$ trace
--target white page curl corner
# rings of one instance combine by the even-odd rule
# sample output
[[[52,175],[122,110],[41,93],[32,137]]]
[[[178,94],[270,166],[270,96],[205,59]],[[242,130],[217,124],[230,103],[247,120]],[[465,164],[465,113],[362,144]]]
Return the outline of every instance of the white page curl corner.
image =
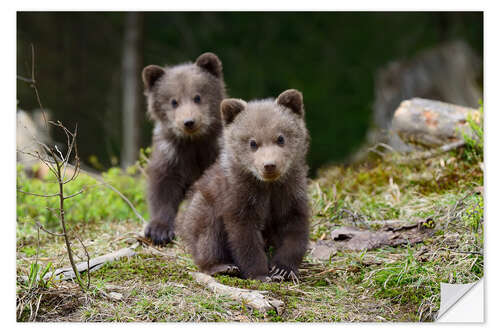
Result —
[[[467,284],[455,284],[441,283],[440,305],[440,309],[436,319],[437,322],[444,322],[465,323],[463,322],[477,323],[484,322],[484,289],[483,284],[484,280],[480,279],[479,281]]]

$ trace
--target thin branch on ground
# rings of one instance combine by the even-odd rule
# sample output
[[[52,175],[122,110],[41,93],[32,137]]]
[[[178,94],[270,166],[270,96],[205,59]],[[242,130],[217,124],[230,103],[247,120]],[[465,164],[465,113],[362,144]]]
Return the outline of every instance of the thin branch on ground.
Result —
[[[442,154],[456,149],[461,147],[465,145],[465,141],[461,140],[459,141],[443,145],[437,148],[430,150],[422,152],[417,152],[412,154],[411,156],[405,157],[399,162],[406,163],[417,162],[423,159],[427,159],[435,157]]]
[[[284,304],[283,301],[264,295],[268,292],[263,291],[244,289],[227,286],[220,283],[212,277],[206,274],[198,272],[191,272],[190,274],[198,283],[203,285],[218,295],[228,296],[229,297],[240,302],[243,302],[252,308],[262,313],[266,313],[270,310],[275,310],[278,315],[283,311]]]

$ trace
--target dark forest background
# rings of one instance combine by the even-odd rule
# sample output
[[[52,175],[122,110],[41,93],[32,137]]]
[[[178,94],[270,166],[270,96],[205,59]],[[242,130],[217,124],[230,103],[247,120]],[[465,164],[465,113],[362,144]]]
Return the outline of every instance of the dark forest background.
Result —
[[[223,62],[225,79],[229,96],[248,99],[276,96],[284,90],[293,87],[304,92],[307,122],[312,138],[309,162],[313,171],[325,163],[342,161],[360,146],[373,122],[374,76],[378,69],[393,60],[410,58],[420,51],[447,41],[459,39],[466,41],[479,56],[483,55],[483,13],[433,12],[355,12],[320,12],[308,13],[286,12],[209,12],[205,13],[147,12],[136,14],[134,27],[137,37],[135,45],[138,68],[136,72],[139,106],[142,112],[135,122],[140,134],[139,147],[150,146],[152,126],[146,117],[140,72],[145,65],[154,64],[163,65],[195,60],[202,52],[211,51],[217,54]],[[79,154],[85,164],[100,169],[120,164],[123,153],[123,84],[125,77],[123,66],[129,13],[119,12],[17,12],[17,74],[28,78],[31,74],[31,43],[35,46],[37,80],[41,99],[45,108],[50,109],[52,118],[61,121],[70,128],[79,123]],[[18,108],[29,111],[38,107],[34,92],[27,83],[17,79]],[[55,141],[65,141],[56,136]]]

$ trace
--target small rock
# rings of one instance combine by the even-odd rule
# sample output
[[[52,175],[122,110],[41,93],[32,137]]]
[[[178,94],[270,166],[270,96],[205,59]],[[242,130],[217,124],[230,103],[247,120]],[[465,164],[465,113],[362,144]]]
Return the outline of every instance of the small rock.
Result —
[[[314,244],[312,248],[310,255],[313,258],[320,260],[329,260],[331,256],[334,256],[337,252],[336,248],[325,244]]]
[[[478,186],[474,188],[474,192],[477,194],[483,194],[484,192],[484,186]]]
[[[115,292],[110,292],[107,294],[108,298],[109,298],[116,301],[119,301],[123,299],[123,295],[121,293]]]

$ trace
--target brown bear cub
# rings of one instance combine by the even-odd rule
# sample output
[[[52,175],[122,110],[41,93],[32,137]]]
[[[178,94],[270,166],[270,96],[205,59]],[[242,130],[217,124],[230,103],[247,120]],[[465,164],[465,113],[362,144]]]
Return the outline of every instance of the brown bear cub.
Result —
[[[171,241],[174,236],[174,222],[179,205],[184,198],[187,190],[217,158],[219,151],[218,141],[221,133],[220,102],[226,97],[221,62],[214,53],[204,53],[198,57],[195,63],[188,63],[170,67],[163,67],[152,65],[145,67],[142,73],[149,115],[155,124],[153,134],[153,153],[147,169],[148,177],[148,185],[147,196],[151,219],[145,230],[145,236],[149,238],[157,245],[163,245]]]
[[[211,275],[222,273],[239,273],[242,277],[262,280],[277,279],[297,279],[298,269],[308,244],[309,214],[306,177],[308,170],[305,159],[309,144],[309,135],[305,125],[302,94],[294,89],[283,92],[276,100],[266,100],[247,102],[236,99],[225,99],[221,104],[221,113],[224,127],[223,132],[221,154],[218,159],[193,186],[189,193],[190,201],[181,219],[180,233],[200,270]]]

